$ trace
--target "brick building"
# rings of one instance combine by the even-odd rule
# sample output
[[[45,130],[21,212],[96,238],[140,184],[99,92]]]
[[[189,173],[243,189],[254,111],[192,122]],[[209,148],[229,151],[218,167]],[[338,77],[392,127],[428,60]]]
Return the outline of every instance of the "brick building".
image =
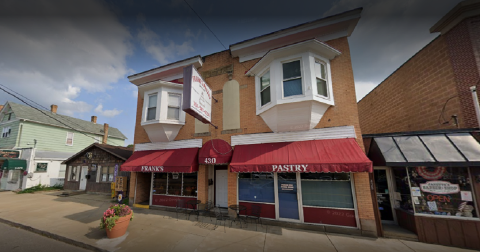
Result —
[[[372,169],[371,162],[365,156],[358,118],[353,75],[348,40],[360,18],[361,8],[291,27],[234,44],[227,50],[202,57],[196,56],[130,76],[129,81],[139,87],[135,133],[135,152],[120,169],[131,172],[130,202],[137,204],[144,202],[150,206],[175,207],[180,200],[200,200],[203,204],[210,201],[221,208],[239,204],[246,207],[240,214],[249,214],[252,208],[260,207],[262,218],[300,225],[308,225],[323,230],[360,234],[371,236],[377,236],[369,179]],[[212,91],[213,99],[204,99],[207,106],[211,103],[211,125],[203,123],[182,111],[184,75],[184,68],[192,65],[196,68]],[[211,96],[206,88],[202,96]]]
[[[478,133],[479,121],[475,106],[478,102],[475,91],[480,82],[480,1],[462,1],[430,28],[430,33],[440,33],[437,37],[413,56],[360,101],[358,102],[359,118],[368,157],[373,161],[378,205],[382,223],[397,224],[415,233],[420,241],[469,248],[480,249],[480,229],[478,229],[478,204],[475,200],[480,196],[479,173],[480,149]],[[387,237],[391,226],[384,225],[384,233]],[[437,189],[433,190],[428,186],[436,182]]]

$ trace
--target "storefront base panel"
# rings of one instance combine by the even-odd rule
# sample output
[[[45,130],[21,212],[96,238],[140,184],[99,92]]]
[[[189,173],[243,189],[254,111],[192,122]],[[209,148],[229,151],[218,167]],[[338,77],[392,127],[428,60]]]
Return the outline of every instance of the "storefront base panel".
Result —
[[[180,200],[185,200],[185,202],[191,200],[197,200],[197,198],[193,197],[180,197],[176,196],[158,195],[152,195],[152,205],[161,206],[172,207],[176,207],[177,201]],[[188,208],[193,208],[190,206],[188,206]]]
[[[333,225],[340,226],[357,227],[355,215],[355,211],[351,210],[335,209],[325,208],[303,207],[304,221],[307,223],[311,223]]]
[[[480,250],[480,221],[464,220],[432,217],[420,216],[416,215],[415,218],[416,228],[418,231],[417,235],[420,242],[423,242],[435,244]]]
[[[240,200],[239,204],[247,207],[247,209],[251,209],[252,204],[253,205],[256,205],[261,206],[261,212],[260,217],[264,218],[275,219],[275,205],[273,204],[267,204],[248,202],[241,202]],[[240,211],[240,214],[243,215],[249,215],[250,213],[245,210],[244,211]]]
[[[417,231],[415,223],[415,218],[413,214],[407,212],[400,209],[395,209],[396,214],[398,222],[398,225],[405,229],[417,234]]]

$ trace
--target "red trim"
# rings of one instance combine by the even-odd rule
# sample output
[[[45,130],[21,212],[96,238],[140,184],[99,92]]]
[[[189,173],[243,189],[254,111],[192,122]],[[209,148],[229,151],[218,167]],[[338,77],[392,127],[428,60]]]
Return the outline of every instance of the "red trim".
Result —
[[[190,173],[198,171],[198,148],[183,148],[185,149],[162,150],[140,151],[136,151],[126,162],[121,165],[121,171],[140,172],[177,172]]]
[[[324,208],[307,207],[303,207],[304,222],[313,223],[333,225],[344,226],[356,227],[355,211],[353,210],[334,209]]]
[[[192,197],[183,197],[164,195],[152,195],[152,205],[166,206],[169,207],[176,207],[177,200],[182,199],[183,199],[186,201],[191,200],[195,200],[198,198]],[[188,208],[193,208],[190,206],[188,206]]]
[[[232,147],[226,141],[219,139],[212,139],[205,143],[202,147],[199,152],[199,164],[226,164],[230,163],[233,153]]]
[[[265,218],[275,219],[275,205],[273,204],[254,203],[252,202],[241,202],[240,200],[239,204],[247,207],[247,210],[241,211],[240,210],[239,214],[244,215],[248,215],[250,214],[251,206],[254,205],[260,205],[261,207],[261,212],[260,217]]]
[[[271,143],[248,145],[237,145],[235,149],[230,166],[232,172],[373,172],[372,162],[366,156],[353,137],[346,139],[334,139],[291,142]]]

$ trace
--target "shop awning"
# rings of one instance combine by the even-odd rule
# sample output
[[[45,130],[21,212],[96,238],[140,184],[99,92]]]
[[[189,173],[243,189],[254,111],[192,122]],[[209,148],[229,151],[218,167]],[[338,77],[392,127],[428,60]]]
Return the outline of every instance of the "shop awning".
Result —
[[[230,163],[233,153],[232,147],[226,141],[219,139],[212,139],[204,144],[201,149],[199,153],[199,164],[226,164]]]
[[[186,148],[182,149],[158,150],[140,151],[136,151],[125,163],[121,165],[121,171],[140,172],[176,172],[189,173],[198,171],[198,148]]]
[[[344,139],[335,139],[291,142],[271,143],[248,145],[236,145],[230,166],[232,172],[372,172],[372,163],[366,156],[357,143],[355,139],[350,138]]]
[[[3,164],[2,169],[3,170],[26,170],[27,165],[26,164],[26,160],[22,159],[6,159]]]
[[[448,133],[444,134],[422,134],[414,135],[374,137],[368,155],[374,163],[374,165],[399,166],[444,166],[451,167],[474,166],[480,166],[480,143],[469,133]]]

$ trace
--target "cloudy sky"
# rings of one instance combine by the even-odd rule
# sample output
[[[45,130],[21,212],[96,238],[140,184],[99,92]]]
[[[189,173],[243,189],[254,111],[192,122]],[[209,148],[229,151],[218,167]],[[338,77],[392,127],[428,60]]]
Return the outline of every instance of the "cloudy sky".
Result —
[[[138,1],[128,0],[113,1],[85,0],[80,1],[4,0],[0,2],[0,83],[44,107],[57,104],[59,113],[89,120],[91,115],[98,115],[98,123],[107,123],[120,129],[128,138],[126,144],[133,143],[136,107],[136,87],[127,80],[126,76],[196,55],[207,55],[225,49],[198,18],[183,0]],[[329,1],[307,0],[284,1],[276,0],[259,1],[255,0],[233,1],[218,0],[210,1],[186,0],[195,10],[225,46],[250,38],[359,7],[363,7],[362,17],[349,40],[358,101],[415,53],[439,34],[429,34],[429,28],[460,1],[456,0],[391,1],[387,0],[333,0]],[[8,101],[21,102],[0,90],[0,104]]]

